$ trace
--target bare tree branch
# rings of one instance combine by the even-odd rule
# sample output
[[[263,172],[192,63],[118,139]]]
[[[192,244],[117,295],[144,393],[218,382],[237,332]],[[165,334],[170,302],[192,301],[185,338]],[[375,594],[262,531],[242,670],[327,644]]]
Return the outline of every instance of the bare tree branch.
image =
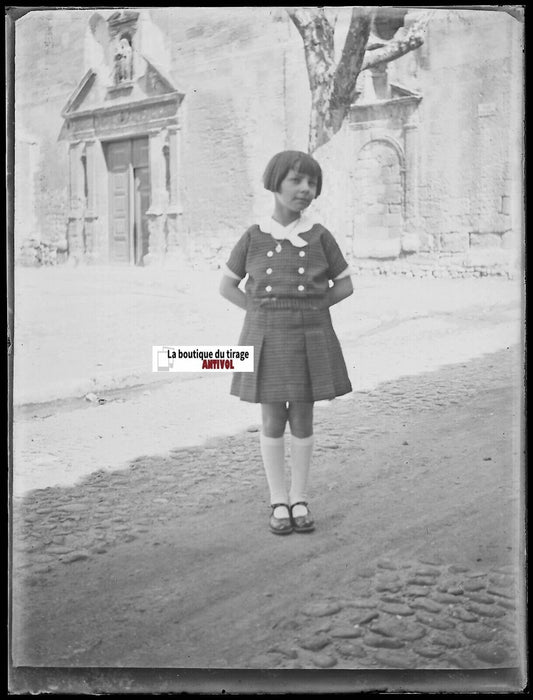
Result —
[[[366,52],[362,63],[361,70],[364,70],[382,63],[390,62],[412,51],[421,46],[424,42],[424,35],[429,15],[424,15],[418,20],[408,29],[401,27],[396,33],[392,39],[387,42],[385,46],[371,51]]]
[[[303,32],[305,28],[313,23],[314,17],[314,13],[311,13],[310,11],[303,8],[287,8],[287,12],[289,16],[295,25],[303,38]]]

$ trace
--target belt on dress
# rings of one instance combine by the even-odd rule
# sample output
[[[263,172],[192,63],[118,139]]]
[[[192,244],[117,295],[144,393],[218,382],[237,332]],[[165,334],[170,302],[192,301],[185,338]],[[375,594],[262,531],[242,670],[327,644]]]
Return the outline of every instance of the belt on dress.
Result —
[[[304,297],[300,298],[292,297],[284,297],[280,298],[274,297],[250,300],[248,307],[249,310],[301,310],[321,310],[327,308],[322,297]]]

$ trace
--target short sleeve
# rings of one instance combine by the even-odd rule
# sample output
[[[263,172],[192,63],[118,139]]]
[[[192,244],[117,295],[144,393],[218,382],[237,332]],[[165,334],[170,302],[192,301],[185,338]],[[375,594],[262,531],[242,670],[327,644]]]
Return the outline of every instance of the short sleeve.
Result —
[[[321,237],[323,248],[328,264],[328,278],[333,280],[339,277],[344,271],[348,269],[348,264],[341,251],[340,247],[332,234],[326,229],[325,229]]]
[[[232,250],[226,264],[228,269],[239,279],[243,279],[247,275],[246,267],[246,263],[250,239],[249,231],[246,231],[241,237]]]

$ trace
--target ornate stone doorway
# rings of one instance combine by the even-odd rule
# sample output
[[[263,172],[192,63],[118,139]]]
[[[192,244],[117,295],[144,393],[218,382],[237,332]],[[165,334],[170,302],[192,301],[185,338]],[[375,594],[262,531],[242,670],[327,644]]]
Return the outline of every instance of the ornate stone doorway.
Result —
[[[179,260],[182,243],[181,200],[179,187],[180,149],[180,106],[184,97],[160,66],[156,67],[144,54],[138,12],[120,11],[112,14],[106,21],[97,14],[91,18],[90,27],[110,60],[88,70],[62,112],[65,121],[61,137],[69,141],[70,165],[70,202],[68,218],[68,234],[69,256],[79,261],[144,265],[163,262],[167,265]]]
[[[349,117],[349,128],[353,158],[350,167],[350,174],[352,227],[348,227],[353,256],[364,258],[394,258],[418,250],[420,235],[417,188],[418,148],[418,105],[422,96],[396,84],[389,84],[385,98],[374,94],[352,106]],[[381,79],[381,74],[373,77]]]

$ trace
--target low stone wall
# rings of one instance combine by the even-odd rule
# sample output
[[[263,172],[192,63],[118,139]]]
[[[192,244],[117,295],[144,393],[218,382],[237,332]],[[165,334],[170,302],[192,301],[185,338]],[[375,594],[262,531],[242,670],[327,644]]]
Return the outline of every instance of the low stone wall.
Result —
[[[423,259],[370,260],[356,259],[349,260],[350,266],[355,276],[399,275],[407,277],[461,278],[496,276],[505,277],[509,279],[515,279],[518,273],[517,269],[505,262],[486,264],[450,261],[440,258],[435,260]]]
[[[24,241],[20,246],[16,253],[15,264],[27,267],[51,266],[65,263],[67,260],[67,245],[66,241],[53,242],[45,241],[34,238],[31,238]]]
[[[521,261],[514,251],[501,248],[494,248],[481,251],[469,250],[462,254],[426,253],[416,253],[395,258],[361,258],[345,253],[353,274],[358,276],[399,275],[410,277],[460,278],[496,276],[514,279],[520,276]],[[201,241],[191,236],[181,252],[186,266],[193,269],[203,268],[213,270],[222,269],[229,256],[231,249],[241,235],[229,233],[224,239],[212,236]]]

